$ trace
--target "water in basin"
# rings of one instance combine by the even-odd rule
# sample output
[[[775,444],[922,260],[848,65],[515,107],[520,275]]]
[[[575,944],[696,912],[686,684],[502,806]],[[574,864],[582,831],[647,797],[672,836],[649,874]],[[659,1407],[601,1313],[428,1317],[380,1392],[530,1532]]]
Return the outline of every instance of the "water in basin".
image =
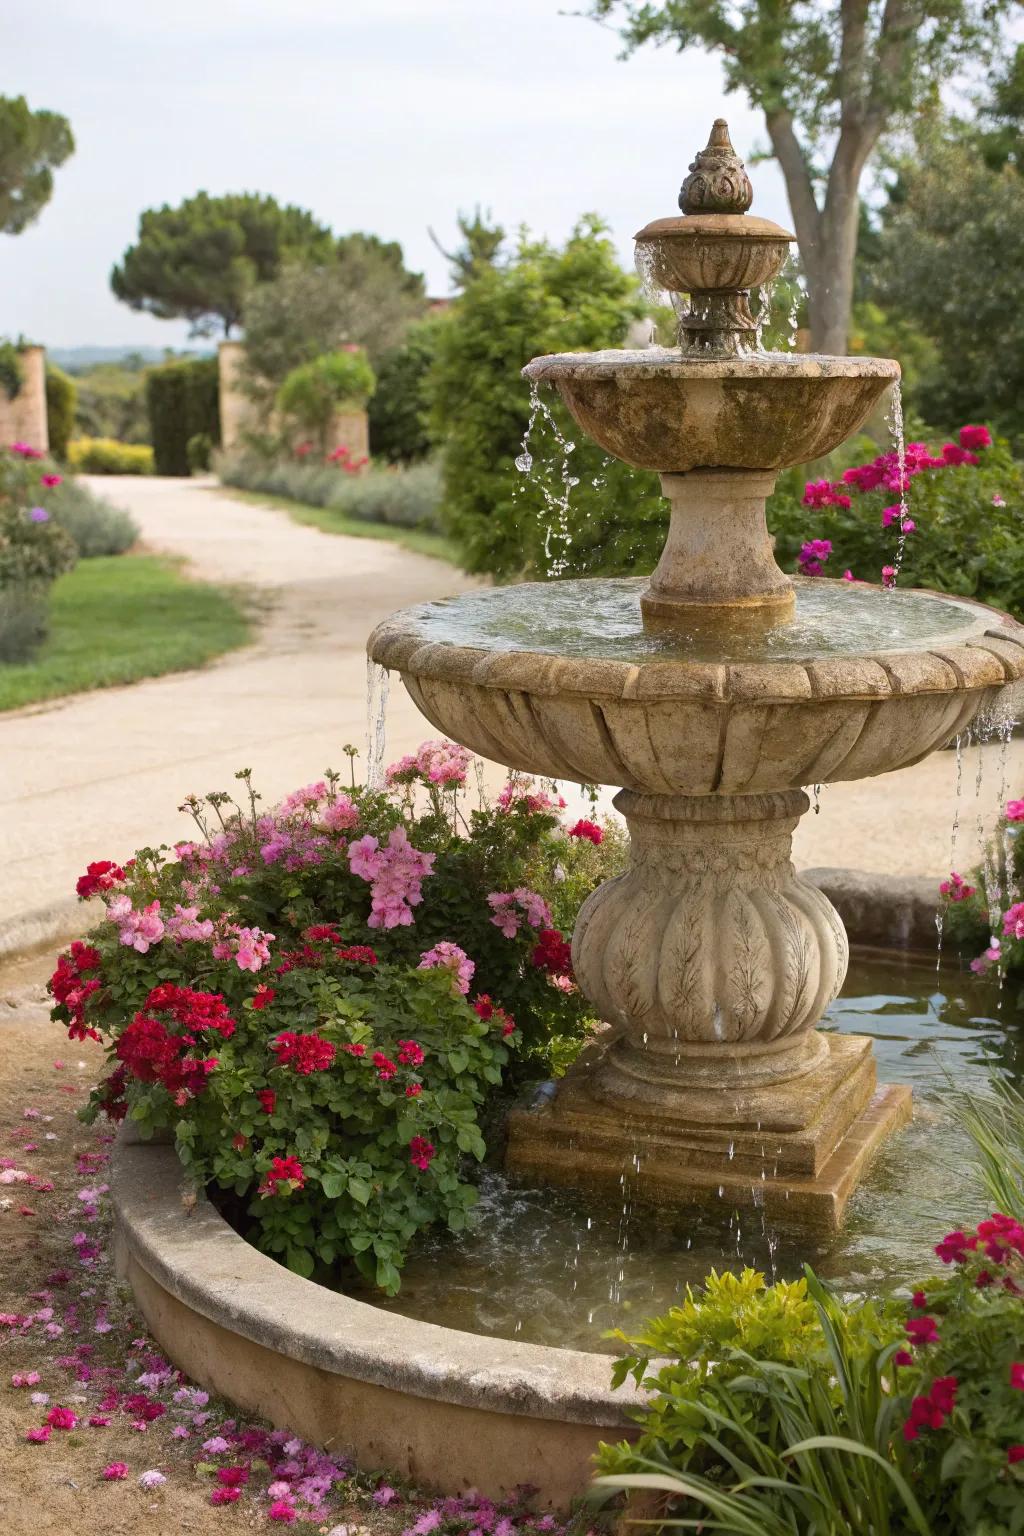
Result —
[[[398,1297],[366,1296],[376,1304],[447,1327],[567,1347],[614,1350],[601,1333],[616,1326],[628,1330],[671,1305],[687,1282],[699,1283],[711,1267],[738,1267],[748,1263],[782,1279],[797,1276],[807,1260],[845,1294],[868,1294],[919,1280],[938,1265],[931,1248],[948,1230],[989,1213],[984,1193],[971,1168],[972,1146],[949,1112],[949,1088],[983,1088],[990,1067],[1018,1084],[1024,1077],[1024,1021],[989,983],[929,962],[855,955],[842,995],[829,1010],[823,1027],[873,1036],[880,1080],[910,1084],[914,1093],[915,1122],[885,1143],[848,1207],[844,1231],[833,1239],[774,1231],[757,1209],[734,1214],[725,1203],[720,1216],[635,1210],[577,1191],[514,1189],[495,1169],[483,1172],[481,1219],[474,1233],[426,1239],[411,1253]]]
[[[982,616],[975,605],[937,594],[815,578],[795,579],[796,605],[792,616],[767,627],[717,616],[688,620],[686,629],[645,633],[640,608],[640,596],[647,586],[647,578],[601,578],[524,584],[476,592],[404,610],[403,620],[426,640],[493,651],[522,651],[638,664],[647,661],[699,661],[703,662],[804,661],[835,655],[927,649],[952,644],[969,634],[978,634]]]

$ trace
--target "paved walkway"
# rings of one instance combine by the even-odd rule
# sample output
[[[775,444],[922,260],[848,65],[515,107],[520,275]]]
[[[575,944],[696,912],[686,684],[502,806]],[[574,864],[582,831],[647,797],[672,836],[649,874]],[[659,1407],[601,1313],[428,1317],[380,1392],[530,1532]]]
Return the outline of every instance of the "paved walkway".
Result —
[[[174,841],[188,832],[176,808],[187,792],[232,787],[235,769],[250,766],[267,803],[331,766],[343,767],[341,745],[365,743],[365,638],[377,621],[396,607],[465,590],[472,583],[447,565],[380,541],[341,538],[294,524],[284,513],[237,502],[203,481],[120,478],[97,483],[103,494],[134,513],[148,548],[186,555],[200,577],[247,586],[268,614],[257,643],[201,670],[52,702],[0,717],[0,948],[44,937],[73,892],[74,878],[93,857],[126,857],[136,846]],[[839,864],[900,874],[939,874],[948,868],[956,772],[954,753],[944,752],[901,774],[825,789],[819,816],[806,816],[796,836],[798,866]],[[978,845],[978,822],[990,826],[999,792],[999,747],[983,749],[983,795],[975,801],[976,749],[967,763],[957,863],[965,868]],[[393,688],[388,721],[389,756],[407,750],[430,731],[399,687]],[[1011,748],[1007,764],[1011,794],[1024,793],[1024,741]]]

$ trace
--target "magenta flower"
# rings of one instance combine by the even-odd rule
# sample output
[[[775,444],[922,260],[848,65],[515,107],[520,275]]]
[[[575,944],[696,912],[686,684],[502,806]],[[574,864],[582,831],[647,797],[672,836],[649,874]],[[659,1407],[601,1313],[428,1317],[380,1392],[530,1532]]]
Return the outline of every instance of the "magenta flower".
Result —
[[[122,1462],[112,1462],[103,1469],[102,1476],[105,1480],[125,1480],[128,1476],[128,1465]]]
[[[418,969],[445,968],[452,972],[452,990],[463,995],[468,994],[470,984],[476,968],[475,964],[458,945],[447,941],[441,941],[431,949],[422,953]]]

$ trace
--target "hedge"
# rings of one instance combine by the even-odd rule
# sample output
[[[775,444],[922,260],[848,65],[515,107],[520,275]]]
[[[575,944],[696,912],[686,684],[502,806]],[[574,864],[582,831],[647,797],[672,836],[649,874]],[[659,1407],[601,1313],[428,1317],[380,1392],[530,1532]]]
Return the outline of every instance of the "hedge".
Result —
[[[57,366],[47,362],[45,370],[45,389],[48,426],[49,449],[52,455],[61,460],[66,460],[69,441],[74,428],[77,400],[77,388],[73,379]]]
[[[185,477],[191,473],[188,451],[189,440],[203,433],[216,445],[220,442],[219,388],[218,365],[216,357],[172,362],[147,370],[145,385],[147,410],[154,453],[155,470],[160,475]]]

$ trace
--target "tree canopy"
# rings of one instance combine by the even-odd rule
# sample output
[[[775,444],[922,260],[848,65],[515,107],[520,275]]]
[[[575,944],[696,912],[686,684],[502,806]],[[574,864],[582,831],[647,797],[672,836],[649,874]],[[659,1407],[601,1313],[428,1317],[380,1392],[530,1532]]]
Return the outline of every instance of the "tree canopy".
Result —
[[[940,84],[954,75],[964,62],[988,55],[998,41],[998,23],[1011,0],[812,0],[796,6],[784,0],[590,0],[589,14],[599,21],[617,20],[628,51],[648,42],[708,50],[721,60],[727,91],[742,91],[763,116],[773,155],[784,176],[807,286],[812,348],[843,353],[847,344],[859,219],[859,185],[866,165],[884,132],[934,97]]]
[[[25,97],[0,97],[0,233],[18,234],[34,222],[53,193],[53,170],[63,164],[74,153],[75,143],[68,119],[55,112],[30,109]]]
[[[194,335],[211,335],[219,325],[226,336],[240,322],[246,298],[257,284],[269,282],[290,262],[330,261],[334,251],[332,232],[305,209],[277,203],[272,197],[249,193],[212,196],[203,191],[174,208],[167,206],[142,212],[138,238],[110,274],[113,293],[134,308],[162,318],[188,318]]]
[[[410,324],[422,316],[426,307],[424,277],[405,268],[401,246],[358,233],[339,238],[328,260],[318,265],[290,263],[275,280],[252,289],[243,312],[248,369],[261,379],[279,384],[293,368],[352,343],[363,346],[374,365],[402,340]]]

